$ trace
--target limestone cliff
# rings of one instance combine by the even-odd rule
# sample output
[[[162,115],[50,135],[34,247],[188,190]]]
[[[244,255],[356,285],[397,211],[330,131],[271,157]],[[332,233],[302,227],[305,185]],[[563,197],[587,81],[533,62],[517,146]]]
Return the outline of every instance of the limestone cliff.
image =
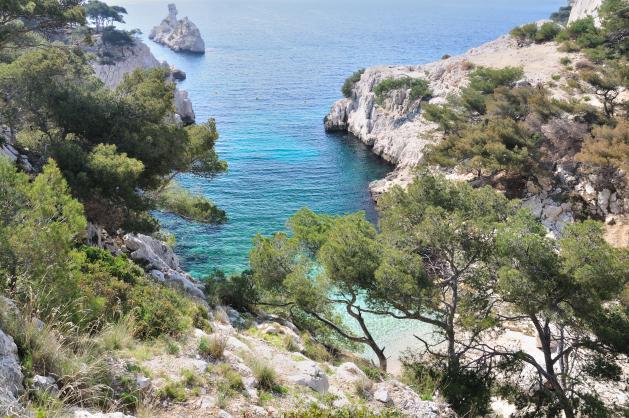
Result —
[[[575,0],[572,5],[571,13],[569,18],[569,22],[584,18],[588,16],[592,16],[595,18],[595,22],[600,23],[598,19],[598,10],[604,0]]]
[[[166,46],[177,52],[205,53],[205,44],[203,39],[197,26],[186,17],[179,20],[177,18],[177,7],[173,4],[169,4],[169,15],[157,26],[153,28],[149,36],[150,39]]]
[[[568,94],[566,86],[570,77],[561,60],[577,63],[585,58],[579,54],[560,52],[556,43],[533,44],[522,46],[507,35],[471,50],[462,55],[423,65],[407,66],[385,66],[368,68],[354,85],[350,96],[335,103],[324,121],[327,131],[347,131],[371,147],[376,154],[396,165],[396,170],[385,179],[374,182],[369,186],[375,197],[395,184],[404,186],[413,179],[413,168],[421,162],[427,145],[439,140],[435,125],[422,116],[421,101],[410,100],[410,90],[401,89],[393,92],[381,103],[376,103],[374,87],[384,79],[421,78],[427,80],[433,93],[429,103],[444,103],[448,95],[455,94],[468,83],[468,76],[474,65],[501,68],[508,66],[522,67],[525,78],[519,82],[526,85],[542,85],[549,89],[553,97],[566,100],[576,96]],[[558,147],[554,151],[556,159],[551,178],[538,180],[539,184],[528,183],[521,197],[526,205],[539,216],[552,233],[559,233],[568,222],[572,222],[576,213],[587,213],[600,219],[607,219],[610,224],[625,218],[629,210],[629,193],[620,178],[612,178],[581,172],[574,159],[581,142],[589,132],[583,126],[569,117],[554,119],[536,129]],[[587,97],[590,104],[599,105],[595,97]],[[446,171],[452,178],[462,178],[453,171]],[[567,202],[567,196],[577,196],[576,202]]]
[[[92,64],[96,75],[110,88],[114,88],[121,83],[125,75],[132,72],[137,69],[147,69],[161,67],[169,67],[166,62],[160,63],[151,52],[149,47],[145,43],[138,39],[136,39],[133,45],[119,48],[117,46],[114,51],[108,51],[109,55],[113,55],[114,59],[106,62],[100,61],[94,61]],[[184,90],[176,89],[175,94],[175,103],[176,113],[180,120],[187,124],[195,122],[195,115],[192,104],[188,97],[188,93]]]

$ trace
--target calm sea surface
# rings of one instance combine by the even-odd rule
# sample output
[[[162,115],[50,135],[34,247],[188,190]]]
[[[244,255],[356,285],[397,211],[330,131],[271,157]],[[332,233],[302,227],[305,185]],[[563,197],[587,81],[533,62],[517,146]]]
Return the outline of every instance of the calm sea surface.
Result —
[[[185,268],[196,277],[203,277],[213,269],[235,272],[246,268],[251,239],[257,232],[267,234],[283,229],[287,218],[297,210],[306,206],[316,211],[337,214],[363,210],[375,221],[374,209],[367,188],[369,182],[382,177],[391,170],[358,141],[343,135],[331,135],[324,132],[322,120],[334,101],[341,97],[340,87],[347,76],[358,68],[381,64],[419,64],[437,60],[445,54],[455,55],[493,39],[517,25],[545,18],[564,4],[565,0],[246,0],[177,0],[180,17],[187,16],[199,26],[208,50],[203,57],[176,53],[147,40],[156,57],[185,70],[189,78],[180,85],[189,92],[199,121],[216,118],[221,137],[217,146],[220,156],[229,163],[229,172],[211,180],[186,175],[178,180],[190,190],[207,195],[228,213],[229,223],[219,226],[193,224],[165,214],[159,217],[164,228],[175,234],[178,242],[176,248]],[[167,1],[139,0],[109,1],[128,8],[127,27],[140,28],[146,38],[151,28],[167,15]],[[387,345],[390,355],[404,348],[412,339],[412,332],[421,332],[421,325],[378,319],[374,334]]]

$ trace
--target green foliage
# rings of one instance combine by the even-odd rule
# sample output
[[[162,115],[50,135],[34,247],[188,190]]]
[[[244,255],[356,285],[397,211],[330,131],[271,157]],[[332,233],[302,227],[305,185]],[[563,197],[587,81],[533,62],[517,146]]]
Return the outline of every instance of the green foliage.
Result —
[[[89,0],[84,7],[86,16],[90,21],[96,25],[96,29],[100,30],[106,27],[110,27],[115,23],[124,23],[123,15],[127,13],[126,9],[120,6],[111,6],[99,0]]]
[[[262,390],[272,391],[276,391],[278,387],[278,378],[276,373],[274,369],[269,365],[260,361],[255,361],[252,368],[255,377],[257,382],[257,387]]]
[[[87,217],[110,230],[123,229],[151,233],[156,227],[156,221],[150,218],[148,212],[154,205],[153,192],[162,190],[178,173],[189,172],[210,177],[226,169],[226,164],[218,159],[214,147],[218,134],[213,120],[197,126],[184,127],[174,122],[171,116],[174,109],[174,84],[167,81],[167,69],[137,71],[128,75],[115,91],[108,90],[94,75],[86,56],[68,49],[48,48],[27,52],[10,64],[0,65],[0,87],[9,99],[0,111],[1,122],[20,132],[20,141],[45,158],[54,157],[75,195],[84,203]],[[205,221],[221,221],[225,215],[208,201],[189,197],[167,202]]]
[[[81,6],[81,0],[68,0],[64,1],[54,0],[4,0],[0,5],[3,15],[0,25],[0,53],[4,53],[6,48],[26,48],[34,45],[39,40],[29,35],[41,31],[60,29],[73,24],[82,24],[85,20],[84,10]]]
[[[138,32],[136,31],[129,31],[117,29],[113,27],[107,27],[102,30],[101,40],[104,44],[119,47],[132,46],[135,42],[134,34],[135,36]]]
[[[455,166],[460,164],[470,171],[475,171],[480,175],[485,170],[492,172],[505,171],[514,173],[527,174],[532,172],[538,159],[535,153],[538,145],[539,137],[528,129],[524,123],[513,121],[509,119],[492,119],[487,120],[487,125],[469,127],[462,132],[460,137],[450,136],[432,148],[428,156],[428,161],[447,166]]]
[[[409,98],[411,102],[420,99],[428,98],[432,95],[432,91],[430,90],[428,81],[416,78],[404,77],[405,78],[393,79],[384,79],[374,86],[373,91],[376,96],[376,101],[380,104],[382,104],[385,98],[391,91],[403,89],[406,90],[410,90]]]
[[[539,26],[535,23],[528,24],[514,28],[510,33],[510,35],[518,39],[522,43],[543,43],[551,41],[561,32],[561,27],[557,24],[553,22],[547,22]]]
[[[325,409],[317,404],[313,403],[302,409],[285,413],[285,418],[394,418],[401,417],[401,414],[395,411],[385,409],[379,412],[375,412],[363,406],[351,406],[338,409]]]
[[[220,335],[213,335],[209,337],[201,337],[199,344],[199,352],[204,355],[211,357],[212,359],[219,360],[223,358],[223,354],[227,344],[227,337]]]
[[[478,91],[484,94],[491,94],[499,87],[510,87],[518,80],[522,78],[524,74],[522,68],[510,67],[506,67],[501,69],[497,69],[485,67],[478,67],[470,73],[470,82],[469,86],[474,90]]]
[[[586,70],[581,72],[581,78],[589,84],[591,92],[599,97],[603,103],[605,113],[608,118],[614,117],[616,113],[617,101],[622,90],[629,87],[629,63],[625,61],[609,62],[605,67],[599,68],[598,71],[592,70]]]
[[[226,213],[217,207],[214,203],[204,196],[194,194],[174,183],[170,183],[164,190],[160,192],[156,198],[157,205],[161,210],[175,214],[187,220],[204,223],[224,223],[227,219]]]
[[[258,301],[259,297],[259,291],[253,278],[253,272],[249,271],[245,271],[237,275],[227,277],[223,272],[217,271],[212,275],[205,279],[205,292],[209,301],[217,305],[221,304],[230,306],[236,309],[243,310],[247,309]]]
[[[365,71],[365,69],[360,69],[347,78],[344,83],[341,90],[345,98],[351,98],[353,86],[361,80],[362,75]]]

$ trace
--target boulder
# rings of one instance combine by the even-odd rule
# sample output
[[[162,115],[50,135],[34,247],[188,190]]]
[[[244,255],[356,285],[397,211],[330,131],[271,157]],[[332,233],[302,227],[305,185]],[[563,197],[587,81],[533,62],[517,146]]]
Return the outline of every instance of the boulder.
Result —
[[[323,394],[328,392],[329,386],[328,376],[320,369],[316,363],[311,361],[309,362],[298,362],[297,365],[298,373],[290,378],[294,383],[300,385],[308,387],[317,392]]]
[[[197,26],[186,17],[178,21],[177,16],[178,12],[175,4],[168,4],[169,14],[158,26],[154,27],[149,35],[149,39],[166,46],[177,52],[205,53],[205,43]]]
[[[389,404],[405,416],[428,418],[435,418],[456,417],[456,414],[445,404],[440,404],[435,402],[422,400],[418,394],[414,392],[411,388],[395,380],[377,383],[374,388],[374,398],[381,402]],[[379,398],[375,398],[377,393]]]
[[[17,347],[12,337],[0,330],[0,416],[7,416],[20,415],[22,409],[17,400],[20,393],[23,389],[23,377],[17,353]]]
[[[46,392],[53,394],[59,391],[55,378],[48,376],[35,375],[32,380],[32,385],[34,389],[39,391]]]
[[[367,378],[366,374],[354,363],[350,362],[347,362],[342,364],[337,368],[336,373],[336,377],[344,382],[353,383]]]

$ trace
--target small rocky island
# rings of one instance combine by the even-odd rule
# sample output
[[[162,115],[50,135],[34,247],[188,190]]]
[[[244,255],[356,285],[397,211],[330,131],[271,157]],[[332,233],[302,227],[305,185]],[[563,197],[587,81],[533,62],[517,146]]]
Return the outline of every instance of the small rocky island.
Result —
[[[205,50],[205,43],[197,26],[186,17],[178,21],[177,16],[178,12],[175,4],[168,4],[169,14],[158,26],[153,28],[149,36],[151,40],[166,46],[177,52],[187,52],[204,54]]]

